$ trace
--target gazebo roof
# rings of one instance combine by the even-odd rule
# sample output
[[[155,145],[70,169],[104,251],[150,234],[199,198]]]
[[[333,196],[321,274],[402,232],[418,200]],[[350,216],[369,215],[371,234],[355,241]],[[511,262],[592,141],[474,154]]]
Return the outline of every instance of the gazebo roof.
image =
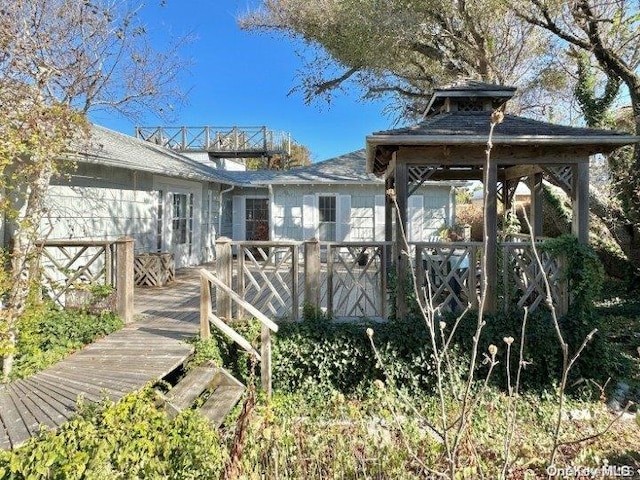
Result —
[[[402,146],[467,145],[471,146],[486,145],[490,129],[491,111],[453,111],[433,115],[414,126],[384,131],[376,132],[366,137],[367,149],[367,170],[377,175],[383,174],[390,159],[389,152]],[[606,130],[565,126],[512,115],[505,115],[503,122],[495,127],[492,141],[493,145],[534,146],[546,145],[555,146],[576,146],[587,147],[591,153],[604,153],[625,145],[640,141],[640,137],[621,132]]]

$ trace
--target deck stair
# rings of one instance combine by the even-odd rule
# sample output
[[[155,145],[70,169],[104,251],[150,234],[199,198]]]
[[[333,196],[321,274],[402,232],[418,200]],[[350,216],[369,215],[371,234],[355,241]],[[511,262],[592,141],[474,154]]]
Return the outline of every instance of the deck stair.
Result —
[[[165,409],[171,417],[175,417],[178,413],[188,408],[195,406],[202,415],[209,420],[214,427],[218,428],[223,422],[225,417],[238,402],[244,393],[245,386],[231,375],[227,370],[216,366],[211,361],[206,364],[193,368],[165,395],[160,394],[161,401],[164,405]],[[204,402],[199,406],[201,398]]]

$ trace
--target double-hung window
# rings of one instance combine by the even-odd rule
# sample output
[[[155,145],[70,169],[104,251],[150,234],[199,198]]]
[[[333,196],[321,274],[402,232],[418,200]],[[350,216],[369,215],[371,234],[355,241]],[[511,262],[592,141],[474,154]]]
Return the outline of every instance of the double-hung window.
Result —
[[[318,222],[319,230],[319,241],[336,241],[337,223],[337,217],[336,196],[320,196],[318,199],[319,223]]]

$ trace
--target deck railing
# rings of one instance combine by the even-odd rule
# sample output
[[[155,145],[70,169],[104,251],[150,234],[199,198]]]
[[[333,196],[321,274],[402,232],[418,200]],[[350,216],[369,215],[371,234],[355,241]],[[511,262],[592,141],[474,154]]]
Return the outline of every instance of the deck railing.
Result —
[[[261,380],[262,386],[268,396],[271,396],[272,388],[271,375],[272,371],[271,360],[271,332],[278,332],[278,326],[259,310],[251,304],[247,302],[213,274],[205,269],[200,269],[201,283],[200,308],[200,335],[203,340],[211,337],[210,326],[212,324],[259,361],[261,365]],[[225,319],[213,313],[211,287],[221,290],[234,302],[240,307],[248,312],[255,318],[261,322],[261,353],[257,352],[250,342],[231,327],[225,320],[232,320],[229,318]]]
[[[393,242],[319,242],[315,240],[304,242],[236,242],[222,238],[217,240],[216,277],[245,301],[257,306],[262,312],[272,317],[299,320],[302,305],[308,304],[336,319],[351,319],[355,318],[386,319],[389,313],[389,267],[392,263]],[[467,307],[477,308],[482,290],[482,242],[420,242],[411,244],[410,249],[420,292],[426,303],[436,308],[453,311],[460,311]],[[546,303],[545,277],[549,283],[555,308],[562,315],[568,311],[568,288],[564,279],[562,259],[538,252],[540,265],[529,242],[516,242],[503,242],[499,244],[502,287],[498,301],[506,308],[513,304],[533,311]],[[233,306],[225,290],[216,291],[217,311],[225,318],[242,318],[246,313],[240,305]]]
[[[134,240],[125,236],[117,240],[46,240],[38,242],[41,252],[39,265],[42,273],[42,280],[45,290],[53,301],[64,307],[73,293],[82,287],[89,287],[93,285],[109,285],[115,288],[115,310],[126,323],[133,321],[133,287]]]
[[[285,132],[277,132],[264,127],[243,127],[239,126],[225,127],[215,127],[211,126],[197,127],[184,126],[178,127],[147,127],[141,126],[134,129],[137,138],[180,151],[204,151],[213,153],[246,154],[252,153],[261,154],[291,154],[291,135]]]

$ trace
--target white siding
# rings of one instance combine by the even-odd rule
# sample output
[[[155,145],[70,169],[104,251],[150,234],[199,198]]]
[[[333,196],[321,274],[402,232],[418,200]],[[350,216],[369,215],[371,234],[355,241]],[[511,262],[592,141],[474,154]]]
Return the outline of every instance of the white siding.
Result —
[[[375,228],[375,241],[385,241],[385,195],[376,195],[375,198],[374,224]]]
[[[303,198],[302,216],[303,234],[303,238],[305,241],[313,238],[317,238],[318,218],[318,214],[317,197],[314,195],[304,195]]]
[[[424,237],[424,197],[420,195],[415,195],[408,198],[408,209],[406,233],[409,241],[412,242],[421,242]]]
[[[246,240],[246,225],[245,221],[246,197],[239,195],[234,195],[232,204],[233,214],[233,235],[232,239],[238,241]]]
[[[351,195],[339,195],[337,199],[337,241],[351,241]]]

